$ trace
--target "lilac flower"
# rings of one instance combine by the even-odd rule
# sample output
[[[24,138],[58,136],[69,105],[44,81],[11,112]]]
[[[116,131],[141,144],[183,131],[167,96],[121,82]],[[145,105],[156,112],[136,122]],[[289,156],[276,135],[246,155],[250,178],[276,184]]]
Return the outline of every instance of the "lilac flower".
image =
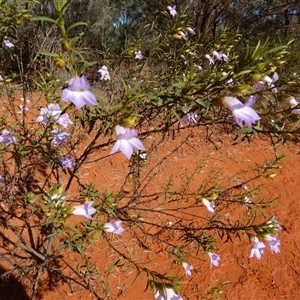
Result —
[[[9,40],[7,39],[3,41],[4,45],[9,48],[13,48],[14,46],[14,44]]]
[[[182,129],[182,127],[187,126],[191,123],[192,123],[192,122],[196,124],[197,122],[198,115],[197,114],[193,112],[190,112],[186,114],[181,118],[179,125]]]
[[[24,114],[26,114],[29,110],[30,109],[25,106],[27,105],[19,105],[20,111],[19,113]]]
[[[188,37],[187,33],[183,32],[184,31],[179,31],[178,33],[180,37],[181,35],[181,39],[182,38],[185,40],[189,39],[188,38]]]
[[[91,105],[95,106],[97,105],[97,101],[94,94],[89,90],[90,86],[90,85],[86,78],[83,75],[82,77],[76,76],[77,77],[71,79],[68,84],[68,88],[63,89],[61,100],[65,102],[69,102],[70,100],[79,110],[82,106],[87,105]]]
[[[143,56],[141,50],[139,50],[135,52],[135,59],[142,60],[143,58]]]
[[[174,17],[177,15],[176,6],[175,4],[173,7],[169,6],[167,6],[167,10],[168,9],[171,16]]]
[[[115,126],[115,131],[117,136],[117,140],[112,150],[111,150],[110,154],[113,154],[117,152],[117,151],[121,151],[128,159],[130,159],[134,150],[140,150],[144,152],[145,148],[142,143],[137,137],[137,131],[134,129],[125,128],[119,125]]]
[[[52,130],[50,133],[53,138],[51,144],[54,148],[55,147],[59,144],[65,144],[67,139],[71,136],[69,133],[64,132],[59,128]]]
[[[35,122],[39,122],[43,124],[45,126],[49,125],[49,123],[55,123],[57,122],[62,111],[60,108],[61,107],[57,104],[52,104],[52,103],[47,106],[48,107],[41,108],[40,112],[40,116],[35,120]]]
[[[229,53],[227,53],[227,55],[222,52],[213,51],[212,53],[215,58],[216,59],[220,61],[222,61],[222,60],[226,62],[230,61],[229,60]]]
[[[67,168],[69,169],[73,168],[76,164],[72,157],[70,156],[72,155],[68,155],[64,156],[59,159],[61,163],[63,168]]]
[[[187,27],[186,29],[189,34],[191,35],[195,35],[196,34],[195,30],[190,27]]]
[[[70,119],[67,113],[61,115],[62,111],[59,105],[58,104],[54,104],[50,103],[52,104],[48,104],[48,106],[44,108],[41,108],[40,115],[35,121],[36,122],[41,122],[44,126],[48,126],[51,123],[56,123],[60,125],[65,128],[67,128],[69,124],[73,124],[73,123]]]
[[[250,97],[248,101],[244,104],[241,102],[235,97],[233,97],[225,96],[222,101],[223,106],[224,106],[230,110],[231,110],[236,122],[241,128],[244,126],[243,122],[247,124],[247,125],[251,127],[256,121],[260,119],[260,117],[256,112],[251,106],[255,103],[256,98],[254,96]]]
[[[94,202],[95,201],[90,201],[81,205],[74,206],[75,209],[74,210],[72,213],[74,215],[80,215],[85,217],[90,220],[94,218],[90,217],[96,212],[96,209],[93,207],[92,206]]]
[[[183,298],[175,293],[175,291],[170,287],[165,286],[161,285],[156,285],[154,291],[154,296],[155,300],[183,300]]]
[[[221,256],[213,252],[208,252],[207,254],[209,255],[210,259],[210,267],[211,269],[213,264],[216,267],[220,266],[219,265],[220,257]]]
[[[62,127],[66,128],[69,126],[67,125],[72,125],[73,123],[69,117],[70,116],[66,113],[65,113],[59,117],[57,121],[57,124],[61,125]]]
[[[299,102],[300,101],[298,101],[293,97],[291,96],[286,99],[285,100],[286,102],[290,104],[291,108],[298,106]],[[300,115],[300,109],[298,108],[299,109],[294,109],[293,108],[292,113],[296,115]]]
[[[182,263],[184,270],[185,268],[186,276],[190,276],[192,275],[191,271],[194,269],[193,266],[185,262],[183,262],[183,265]]]
[[[204,199],[203,197],[202,202],[207,209],[210,213],[214,213],[215,212],[214,207],[215,209],[215,203],[214,201],[210,201],[205,198]]]
[[[264,237],[266,241],[270,247],[272,254],[274,253],[272,252],[279,253],[280,253],[280,248],[279,250],[280,242],[281,241],[277,240],[276,235],[272,235],[266,234],[268,235],[264,235],[266,236]]]
[[[116,221],[112,223],[105,223],[104,225],[104,229],[105,231],[120,235],[124,232],[124,230],[121,224],[123,222],[119,220],[117,221]]]
[[[5,145],[16,144],[17,142],[16,138],[7,130],[5,128],[3,131],[2,129],[2,134],[0,136],[0,143],[4,143]]]
[[[100,80],[104,80],[106,81],[111,79],[110,76],[109,71],[108,73],[108,68],[104,65],[96,72],[99,72],[101,75]]]
[[[212,65],[215,63],[214,58],[207,54],[206,53],[205,58],[207,58],[209,60],[209,64]]]
[[[244,202],[243,206],[248,210],[248,209],[253,207],[253,205],[252,198],[248,196],[245,196],[244,198]]]
[[[258,238],[256,237],[252,237],[251,240],[253,249],[252,247],[249,258],[253,258],[254,256],[259,260],[261,259],[261,255],[265,252],[264,251],[265,246],[263,242],[260,242]]]
[[[0,183],[4,183],[3,184],[5,183],[5,179],[0,175]]]
[[[262,91],[265,85],[275,93],[278,91],[274,84],[279,78],[277,71],[276,73],[275,71],[272,77],[266,76],[261,80],[257,82],[254,86],[258,92]]]

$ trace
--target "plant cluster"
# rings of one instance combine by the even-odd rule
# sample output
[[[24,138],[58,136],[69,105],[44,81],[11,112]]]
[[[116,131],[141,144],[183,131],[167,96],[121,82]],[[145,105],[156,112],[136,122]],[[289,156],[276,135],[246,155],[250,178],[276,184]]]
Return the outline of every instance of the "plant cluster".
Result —
[[[28,86],[22,80],[21,90],[14,81],[15,76],[1,65],[1,90],[4,100],[1,118],[0,153],[1,186],[0,191],[0,231],[4,241],[0,253],[0,261],[8,269],[0,277],[15,276],[21,280],[29,279],[31,298],[39,298],[41,291],[40,283],[44,278],[53,284],[60,280],[86,288],[99,300],[109,296],[111,287],[107,275],[118,269],[125,273],[132,269],[136,271],[136,280],[143,272],[147,277],[147,286],[152,289],[156,300],[179,300],[181,278],[151,268],[151,260],[142,250],[150,252],[153,244],[167,252],[171,264],[183,266],[182,276],[192,276],[194,268],[189,261],[190,257],[207,256],[211,268],[221,266],[222,258],[217,246],[225,239],[235,242],[237,237],[247,237],[252,245],[249,256],[261,259],[267,243],[272,253],[280,252],[278,235],[281,227],[275,217],[265,211],[273,206],[274,199],[265,199],[259,196],[260,182],[275,177],[277,168],[281,168],[281,155],[276,154],[274,160],[248,172],[243,181],[231,186],[222,186],[218,181],[218,174],[204,179],[202,174],[209,162],[205,158],[192,170],[183,169],[181,186],[171,176],[159,187],[155,178],[159,168],[162,172],[166,156],[156,158],[155,147],[149,148],[150,137],[158,136],[158,144],[164,144],[173,131],[181,135],[191,127],[196,129],[217,124],[238,134],[241,140],[260,134],[267,135],[274,146],[287,140],[298,140],[300,107],[296,92],[299,85],[299,75],[294,73],[291,79],[280,78],[280,72],[286,61],[291,43],[270,48],[267,41],[241,50],[238,46],[243,38],[237,33],[224,32],[210,41],[203,44],[200,34],[190,25],[188,9],[179,15],[175,5],[165,5],[158,18],[164,18],[164,25],[160,29],[154,21],[144,28],[147,43],[151,42],[151,52],[143,51],[143,38],[128,40],[125,51],[117,58],[107,50],[97,62],[87,60],[78,47],[83,34],[78,30],[87,26],[83,21],[66,25],[65,16],[73,0],[54,0],[54,16],[33,16],[30,20],[31,24],[50,23],[60,35],[61,48],[57,51],[36,53],[40,66],[46,57],[51,59],[58,70],[64,70],[63,79],[56,78],[55,74],[41,69],[35,73],[36,96],[28,97]],[[30,1],[2,1],[1,16],[2,52],[7,54],[7,60],[18,60],[22,52],[22,45],[18,39],[17,21],[30,18],[27,6]],[[120,188],[113,190],[89,182],[81,176],[87,166],[99,163],[99,176],[106,177],[101,171],[101,163],[114,164],[113,155],[125,154],[122,160],[124,170],[118,174]],[[93,263],[88,253],[90,245],[101,246],[100,254],[114,258],[101,268]],[[69,252],[79,254],[80,258],[76,266],[70,264],[67,258]],[[238,219],[229,221],[225,214],[233,210],[237,211]],[[89,75],[96,67],[97,77],[92,80]],[[25,74],[20,62],[20,77]],[[153,157],[156,161],[155,166],[149,163]]]

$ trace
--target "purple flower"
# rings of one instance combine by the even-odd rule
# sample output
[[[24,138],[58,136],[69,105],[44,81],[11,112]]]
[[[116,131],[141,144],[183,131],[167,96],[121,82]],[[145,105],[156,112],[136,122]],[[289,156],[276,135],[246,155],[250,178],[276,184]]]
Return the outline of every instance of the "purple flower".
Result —
[[[69,117],[67,113],[65,113],[59,117],[57,121],[57,124],[61,125],[62,127],[66,128],[69,126],[67,125],[72,125],[73,123]]]
[[[94,218],[90,217],[96,212],[96,209],[93,207],[92,206],[94,202],[95,201],[90,201],[81,205],[74,206],[75,209],[74,210],[72,213],[74,215],[80,215],[85,217],[90,220]]]
[[[165,286],[156,284],[158,285],[155,286],[154,292],[153,290],[155,300],[183,300],[183,298],[175,293],[175,291],[170,287]]]
[[[190,112],[186,114],[181,118],[179,126],[181,127],[188,126],[191,122],[192,124],[192,122],[196,124],[197,122],[198,115],[197,114],[193,112]]]
[[[6,144],[4,145],[16,144],[17,142],[16,138],[7,130],[5,128],[3,131],[2,129],[2,134],[0,136],[0,142]]]
[[[253,249],[252,247],[249,258],[253,258],[254,256],[259,260],[261,259],[261,255],[263,254],[265,246],[263,242],[260,242],[258,238],[256,237],[252,237],[251,240]]]
[[[272,78],[268,76],[266,76],[261,80],[257,82],[254,86],[257,91],[262,91],[265,85],[275,93],[278,91],[274,84],[279,78],[279,76],[277,72],[274,72]]]
[[[207,209],[210,213],[214,213],[215,212],[214,207],[215,209],[215,203],[214,201],[210,201],[205,198],[204,199],[203,197],[202,202]]]
[[[15,47],[14,46],[14,44],[9,40],[7,39],[2,42],[4,43],[6,47],[11,48]]]
[[[213,264],[216,267],[220,266],[219,265],[220,255],[217,254],[213,252],[208,252],[207,254],[209,255],[210,259],[210,267],[211,269]]]
[[[101,75],[100,80],[104,80],[106,81],[111,79],[110,76],[109,71],[108,73],[108,68],[104,65],[96,72],[99,72]]]
[[[188,33],[188,34],[193,35],[197,34],[196,33],[195,30],[190,27],[187,27],[186,29]]]
[[[172,8],[172,6],[167,6],[167,10],[168,9],[171,16],[174,17],[177,15],[176,7],[175,4]]]
[[[0,183],[4,183],[3,184],[5,183],[5,179],[0,175]]]
[[[59,159],[61,163],[63,168],[67,168],[69,169],[73,168],[76,164],[71,156],[72,155],[67,155],[65,156],[64,156]]]
[[[186,276],[190,276],[192,275],[191,271],[194,269],[193,266],[185,262],[183,262],[183,265],[182,263],[184,270],[185,268]]]
[[[142,60],[143,58],[143,56],[141,50],[139,50],[135,52],[135,59]]]
[[[52,130],[50,133],[53,138],[51,144],[54,148],[55,147],[59,144],[65,144],[67,139],[71,136],[69,133],[64,132],[59,128]]]
[[[71,79],[68,84],[68,88],[63,89],[61,100],[65,102],[69,102],[70,100],[79,110],[82,106],[87,105],[91,105],[95,106],[97,105],[97,101],[94,94],[89,90],[90,86],[90,85],[86,78],[83,75],[82,77],[76,76],[77,77]]]
[[[255,103],[256,98],[254,96],[250,97],[248,101],[244,104],[241,102],[235,97],[233,97],[225,96],[222,101],[223,106],[224,106],[230,110],[231,110],[237,124],[242,128],[244,126],[243,122],[244,123],[251,127],[256,121],[260,120],[260,117],[256,112],[251,106]]]
[[[116,221],[112,223],[105,223],[104,225],[104,229],[105,231],[120,235],[124,232],[124,230],[121,224],[123,222],[119,220],[117,221]]]
[[[56,123],[60,125],[65,128],[67,128],[69,124],[73,124],[73,123],[70,119],[67,113],[61,115],[62,111],[59,105],[57,104],[49,104],[46,108],[41,108],[40,115],[35,121],[36,122],[41,122],[44,126],[48,126],[51,123]]]
[[[293,97],[291,96],[286,99],[285,100],[286,102],[290,104],[291,108],[298,106],[299,102],[300,101],[298,101]],[[293,108],[292,113],[296,115],[300,115],[300,109],[298,108],[299,109],[294,109]]]
[[[25,106],[27,105],[19,105],[20,111],[19,113],[24,114],[26,114],[29,110],[30,109]]]
[[[277,240],[276,235],[272,235],[266,234],[268,235],[264,235],[266,236],[264,237],[266,241],[270,247],[272,254],[274,253],[272,252],[279,253],[280,253],[280,248],[279,250],[280,242],[281,241]]]
[[[132,155],[134,150],[140,150],[144,152],[145,148],[142,143],[137,137],[137,131],[134,129],[125,128],[119,125],[115,126],[115,131],[117,136],[117,140],[113,148],[109,154],[113,154],[117,152],[117,151],[121,151],[128,159],[130,159]]]

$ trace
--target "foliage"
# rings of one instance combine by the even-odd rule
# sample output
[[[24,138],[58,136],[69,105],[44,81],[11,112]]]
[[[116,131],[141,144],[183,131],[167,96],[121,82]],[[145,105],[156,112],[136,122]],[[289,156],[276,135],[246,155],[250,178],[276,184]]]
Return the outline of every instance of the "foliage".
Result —
[[[60,280],[87,289],[97,300],[107,297],[114,288],[107,277],[117,270],[123,275],[135,272],[134,281],[146,276],[146,285],[154,289],[154,294],[170,290],[178,292],[183,279],[151,267],[152,259],[148,254],[154,244],[166,252],[169,260],[168,265],[181,265],[193,256],[217,254],[219,245],[225,240],[238,243],[238,239],[270,238],[275,239],[281,227],[268,211],[276,199],[265,199],[260,195],[261,184],[275,176],[276,169],[281,168],[281,156],[275,152],[274,160],[247,171],[238,183],[229,185],[220,182],[218,173],[208,176],[206,170],[210,160],[206,157],[192,169],[183,169],[179,180],[175,180],[171,173],[165,183],[159,177],[160,172],[169,173],[163,167],[172,154],[184,147],[187,137],[178,145],[174,145],[170,154],[157,155],[159,147],[167,143],[171,134],[184,135],[185,127],[193,125],[196,129],[219,124],[221,128],[237,132],[240,142],[257,134],[267,135],[274,146],[287,140],[299,140],[299,112],[297,100],[292,97],[299,88],[299,75],[277,77],[286,61],[291,41],[275,47],[269,40],[245,47],[242,34],[224,28],[202,41],[205,29],[201,24],[197,15],[193,20],[190,10],[179,2],[177,15],[172,15],[167,3],[153,1],[143,5],[138,1],[115,1],[109,16],[101,21],[95,18],[97,1],[54,0],[50,6],[45,0],[38,3],[29,1],[3,1],[1,25],[2,40],[10,39],[14,44],[10,49],[5,42],[1,50],[8,61],[17,61],[22,91],[18,90],[14,81],[17,76],[1,65],[2,93],[6,95],[5,109],[1,118],[1,200],[0,213],[1,235],[6,237],[0,257],[7,270],[0,278],[12,275],[24,282],[31,283],[28,289],[32,300],[42,298],[45,280],[51,288]],[[114,128],[118,137],[111,154],[119,150],[130,159],[129,164],[117,169],[117,161],[106,152],[114,137]],[[98,184],[102,165],[115,167],[116,178],[103,178],[111,182],[112,190]],[[99,247],[98,254],[109,258],[106,266],[98,266],[91,255],[90,245]],[[29,68],[33,74],[33,85],[38,95],[26,102],[29,88],[25,81]],[[89,182],[84,176],[90,165],[99,164],[98,182]],[[100,32],[104,35],[89,48],[95,47],[96,58],[86,55],[86,42]],[[218,297],[225,280],[208,290],[207,295],[199,293],[199,299]],[[25,45],[22,33],[35,27],[34,38]],[[23,69],[22,58],[30,48],[31,67]],[[119,42],[113,38],[113,32],[130,35]],[[21,20],[28,25],[24,28],[12,26],[12,20]],[[89,74],[97,64],[101,65],[96,78]],[[36,50],[41,40],[54,42],[47,50],[44,43]],[[100,9],[104,13],[111,3],[103,0]],[[21,91],[24,102],[18,107],[16,97]],[[236,219],[227,219],[227,213],[236,210]],[[68,254],[76,255],[76,263],[70,265]],[[211,214],[204,216],[197,213],[206,207]],[[148,148],[147,143],[154,135],[156,143]],[[73,214],[90,219],[81,222]],[[258,259],[259,249],[253,245],[254,254]],[[28,6],[34,15],[29,22]],[[220,262],[211,258],[211,264],[217,266]],[[90,10],[95,10],[94,14],[86,14]],[[240,128],[236,129],[235,119]],[[86,77],[93,83],[91,87]]]

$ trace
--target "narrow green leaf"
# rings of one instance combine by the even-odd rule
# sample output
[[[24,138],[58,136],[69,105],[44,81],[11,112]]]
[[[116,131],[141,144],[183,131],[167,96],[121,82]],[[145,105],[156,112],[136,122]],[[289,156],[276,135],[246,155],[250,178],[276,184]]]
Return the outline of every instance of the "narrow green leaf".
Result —
[[[59,54],[48,52],[42,51],[38,53],[41,55],[42,55],[54,57],[58,57],[59,55]]]
[[[68,32],[74,28],[80,26],[87,26],[87,23],[83,22],[78,22],[76,23],[75,23],[71,25],[67,28],[66,32]]]
[[[33,17],[29,20],[34,21],[44,21],[49,22],[56,23],[57,20],[55,20],[49,17],[43,16],[36,16],[34,17]]]

